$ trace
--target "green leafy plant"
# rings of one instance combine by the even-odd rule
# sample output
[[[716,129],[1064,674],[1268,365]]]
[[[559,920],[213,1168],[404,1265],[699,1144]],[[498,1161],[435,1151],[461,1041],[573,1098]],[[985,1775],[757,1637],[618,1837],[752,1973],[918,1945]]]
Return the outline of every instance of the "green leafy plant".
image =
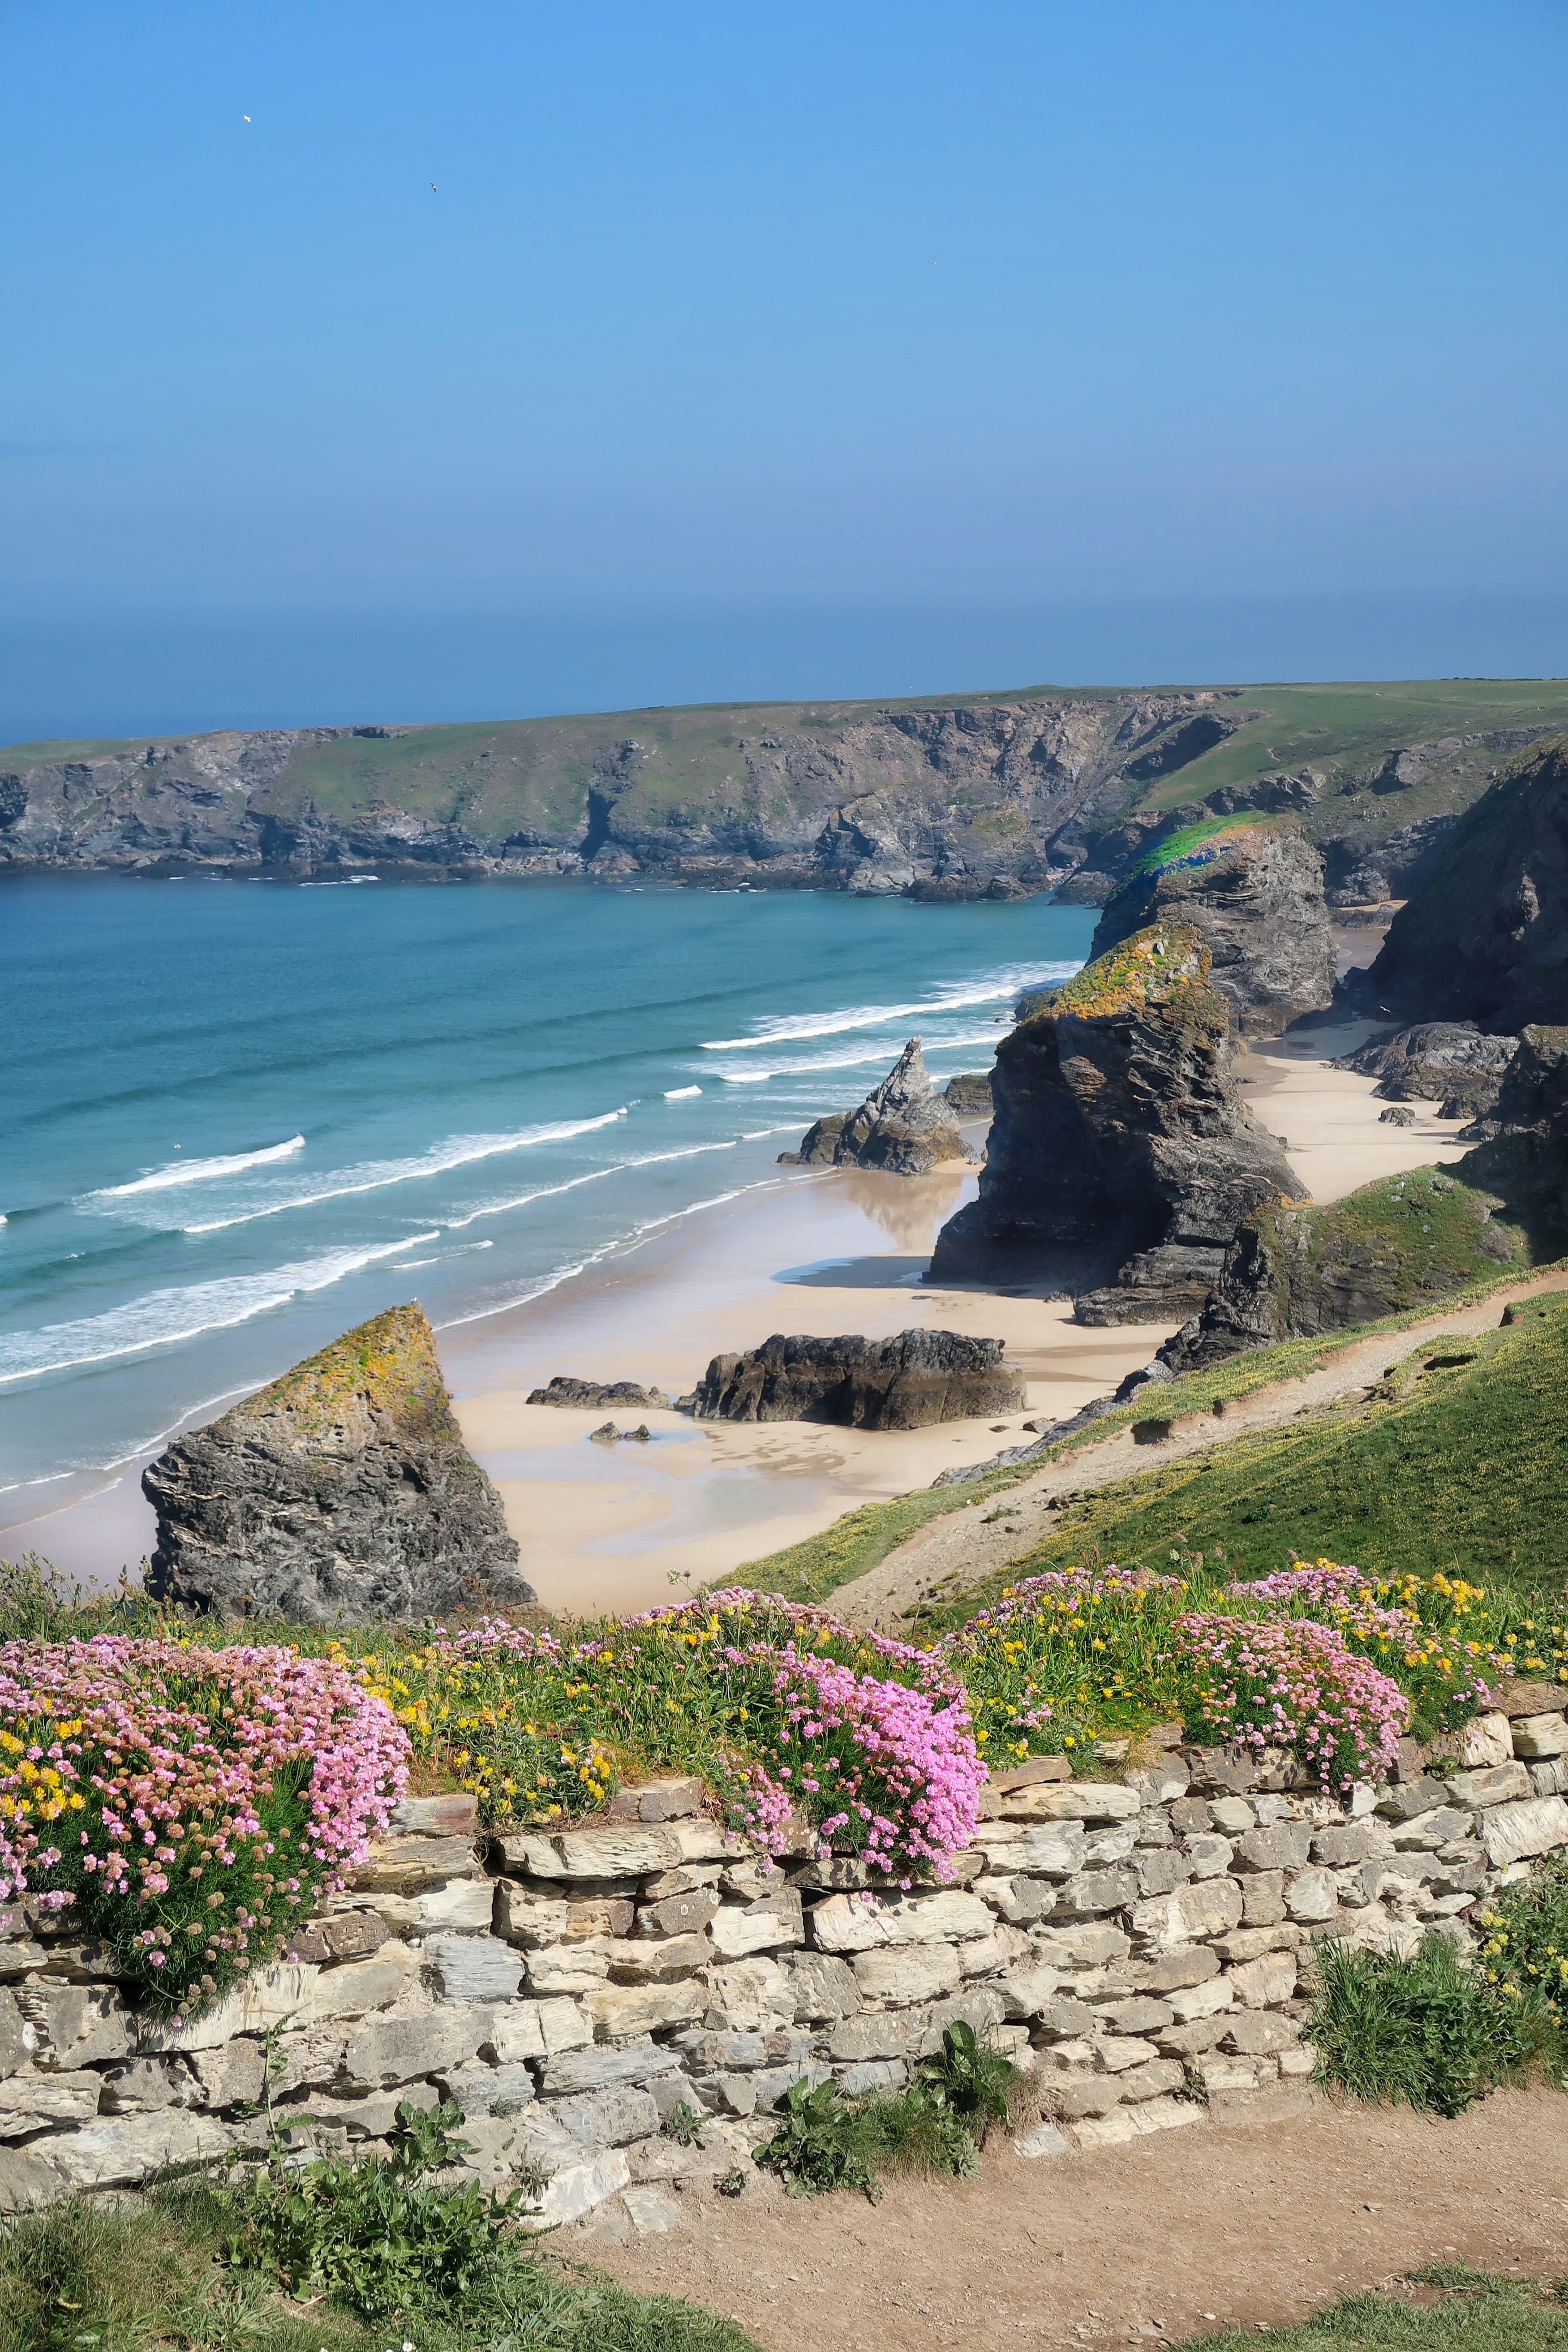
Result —
[[[778,2130],[754,2152],[755,2164],[776,2174],[792,2195],[814,2195],[843,2189],[859,2189],[876,2202],[881,2194],[867,2152],[860,2106],[847,2098],[837,2083],[829,2079],[812,2088],[804,2078],[788,2087],[774,2106],[781,2119]]]
[[[681,2146],[701,2149],[708,2145],[701,2127],[704,2117],[686,2101],[679,2101],[660,2126],[662,2133]]]
[[[236,2269],[268,2268],[296,2297],[323,2294],[367,2320],[460,2301],[494,2270],[523,2256],[513,2229],[523,2192],[483,2193],[474,2185],[442,2191],[426,2185],[426,2177],[459,2160],[470,2145],[456,2136],[464,2117],[456,2105],[420,2110],[405,2101],[397,2105],[387,2158],[331,2159],[293,2173],[276,2159],[244,2190],[234,2192],[234,2224],[224,2242],[224,2257]]]
[[[1432,1934],[1411,1959],[1327,1944],[1318,1954],[1308,2038],[1318,2053],[1319,2078],[1355,2097],[1373,2102],[1398,2102],[1448,2116],[1458,2115],[1487,2091],[1521,2074],[1547,2042],[1540,2015],[1527,2004],[1504,2000],[1480,1970],[1465,1968],[1450,1941]]]
[[[749,2175],[742,2167],[735,2167],[718,2179],[716,2183],[717,2192],[728,2198],[734,2198],[744,2194],[749,2184]]]
[[[983,2043],[968,2021],[960,2019],[943,2032],[942,2051],[919,2064],[914,2077],[916,2089],[933,2106],[954,2116],[979,2147],[983,2147],[992,2126],[1008,2122],[1012,2095],[1019,2079],[1017,2068],[1003,2053]]]

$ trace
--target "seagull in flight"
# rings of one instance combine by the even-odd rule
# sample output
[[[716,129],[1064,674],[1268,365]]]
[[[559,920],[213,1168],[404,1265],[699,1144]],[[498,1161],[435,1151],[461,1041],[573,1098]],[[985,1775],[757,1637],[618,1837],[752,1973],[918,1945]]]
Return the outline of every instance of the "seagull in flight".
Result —
[[[437,192],[437,184],[431,182],[429,184],[432,194]]]

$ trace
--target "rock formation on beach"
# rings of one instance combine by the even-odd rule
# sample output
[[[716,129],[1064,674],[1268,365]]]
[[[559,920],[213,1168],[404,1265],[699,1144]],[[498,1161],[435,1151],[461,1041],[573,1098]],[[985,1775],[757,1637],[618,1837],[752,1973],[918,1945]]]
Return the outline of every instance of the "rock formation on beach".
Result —
[[[1526,1243],[1513,1216],[1499,1217],[1503,1200],[1479,1170],[1485,1155],[1476,1151],[1450,1172],[1427,1166],[1380,1180],[1330,1204],[1266,1203],[1240,1229],[1225,1256],[1215,1287],[1198,1314],[1159,1349],[1152,1370],[1161,1378],[1199,1370],[1249,1349],[1363,1324],[1432,1303],[1528,1257]]]
[[[642,1410],[668,1410],[671,1401],[662,1391],[626,1381],[611,1383],[597,1382],[563,1375],[553,1376],[546,1387],[535,1387],[525,1399],[528,1404],[597,1411],[614,1407]]]
[[[1440,852],[1423,887],[1395,916],[1369,977],[1372,992],[1396,1013],[1424,1020],[1473,1021],[1490,1032],[1517,1032],[1528,1024],[1554,1024],[1568,1016],[1568,738],[1559,734],[1516,761],[1460,820]]]
[[[910,1038],[890,1072],[854,1112],[829,1115],[816,1121],[805,1136],[799,1152],[779,1154],[780,1165],[854,1165],[902,1175],[922,1174],[940,1162],[969,1156],[956,1126],[954,1108],[931,1087],[925,1067],[920,1037]]]
[[[962,1118],[989,1118],[994,1110],[990,1073],[965,1073],[950,1077],[942,1090],[942,1095],[954,1117]]]
[[[1417,1099],[1440,1102],[1441,1116],[1474,1118],[1489,1114],[1520,1042],[1517,1036],[1479,1032],[1472,1022],[1429,1022],[1372,1040],[1334,1066],[1377,1077],[1375,1095],[1395,1104]]]
[[[858,1336],[834,1338],[773,1335],[753,1351],[714,1357],[696,1391],[696,1417],[746,1422],[808,1420],[870,1429],[909,1430],[955,1419],[983,1417],[1022,1410],[1026,1402],[1025,1379],[1017,1367],[1004,1361],[1002,1340],[967,1338],[946,1330],[915,1329],[876,1342]]]
[[[1492,1187],[1508,1201],[1510,1210],[1540,1231],[1545,1250],[1559,1255],[1568,1238],[1568,1027],[1528,1024],[1502,1082],[1492,1114],[1466,1133],[1478,1136],[1478,1146],[1458,1166],[1467,1181]]]
[[[395,1307],[358,1328],[207,1425],[183,1434],[142,1474],[142,1490],[158,1513],[158,1539],[147,1580],[153,1596],[235,1613],[275,1615],[316,1624],[402,1621],[534,1600],[493,1486],[465,1448],[420,1307]]]
[[[1324,857],[1298,828],[1251,822],[1199,835],[1176,834],[1168,858],[1155,846],[1106,908],[1096,929],[1091,952],[1097,957],[1155,921],[1189,923],[1202,933],[1212,958],[1212,982],[1230,1001],[1243,1037],[1275,1036],[1301,1014],[1328,1007],[1333,995],[1334,950],[1324,889]]]
[[[1163,922],[1133,935],[1060,987],[1026,999],[1022,1020],[999,1046],[993,1082],[995,1108],[978,1198],[942,1228],[930,1273],[932,1280],[1044,1278],[1077,1293],[1079,1319],[1100,1324],[1184,1318],[1202,1307],[1237,1230],[1262,1202],[1303,1191],[1279,1147],[1239,1099],[1230,1074],[1235,1040],[1228,1001],[1211,982],[1209,949],[1195,927]]]

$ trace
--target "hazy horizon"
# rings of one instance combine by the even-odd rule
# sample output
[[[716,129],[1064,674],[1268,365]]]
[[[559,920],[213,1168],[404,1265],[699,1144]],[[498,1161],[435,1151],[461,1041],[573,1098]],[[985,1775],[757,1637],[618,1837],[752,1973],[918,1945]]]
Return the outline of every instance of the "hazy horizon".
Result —
[[[464,0],[435,23],[409,0],[122,10],[94,1],[9,24],[4,292],[12,362],[0,400],[0,739],[633,707],[649,703],[962,692],[1008,683],[1557,673],[1568,667],[1563,173],[1552,141],[1521,134],[1521,93],[1558,87],[1568,61],[1568,17],[1536,0],[1262,11],[1228,0],[1178,13],[1148,0],[1105,10],[989,0],[958,16],[927,0],[741,13],[701,0],[656,14],[614,0],[556,16]]]

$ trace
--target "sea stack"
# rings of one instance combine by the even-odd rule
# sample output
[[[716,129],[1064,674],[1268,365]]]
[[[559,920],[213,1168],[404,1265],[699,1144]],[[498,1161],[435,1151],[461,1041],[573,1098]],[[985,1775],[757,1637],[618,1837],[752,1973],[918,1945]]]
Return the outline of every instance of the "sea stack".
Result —
[[[1235,1038],[1229,1003],[1212,981],[1209,948],[1195,926],[1163,922],[1134,934],[1062,986],[1024,1000],[1019,1024],[1001,1044],[992,1080],[995,1109],[978,1198],[942,1228],[931,1270],[932,1280],[1046,1280],[1076,1294],[1079,1319],[1095,1324],[1184,1319],[1203,1305],[1239,1225],[1262,1202],[1302,1192],[1281,1150],[1238,1098],[1230,1074]]]
[[[149,1591],[187,1605],[314,1623],[404,1622],[537,1599],[518,1568],[518,1549],[491,1483],[466,1450],[437,1360],[429,1322],[417,1304],[393,1308],[362,1325],[208,1425],[180,1436],[142,1475],[142,1491],[158,1513],[158,1542],[150,1565]]]
[[[805,1136],[798,1154],[780,1154],[780,1164],[856,1166],[904,1175],[923,1174],[939,1162],[969,1156],[956,1126],[954,1108],[932,1088],[925,1067],[920,1037],[910,1039],[889,1074],[853,1113],[831,1114],[816,1121]]]
[[[1211,957],[1213,984],[1230,1003],[1240,1035],[1257,1039],[1278,1034],[1300,1015],[1325,1008],[1332,1001],[1335,962],[1321,854],[1295,825],[1276,826],[1253,820],[1228,825],[1211,824],[1194,840],[1191,828],[1152,848],[1106,907],[1096,929],[1090,953],[1097,958],[1155,921],[1189,924],[1201,933]]]

